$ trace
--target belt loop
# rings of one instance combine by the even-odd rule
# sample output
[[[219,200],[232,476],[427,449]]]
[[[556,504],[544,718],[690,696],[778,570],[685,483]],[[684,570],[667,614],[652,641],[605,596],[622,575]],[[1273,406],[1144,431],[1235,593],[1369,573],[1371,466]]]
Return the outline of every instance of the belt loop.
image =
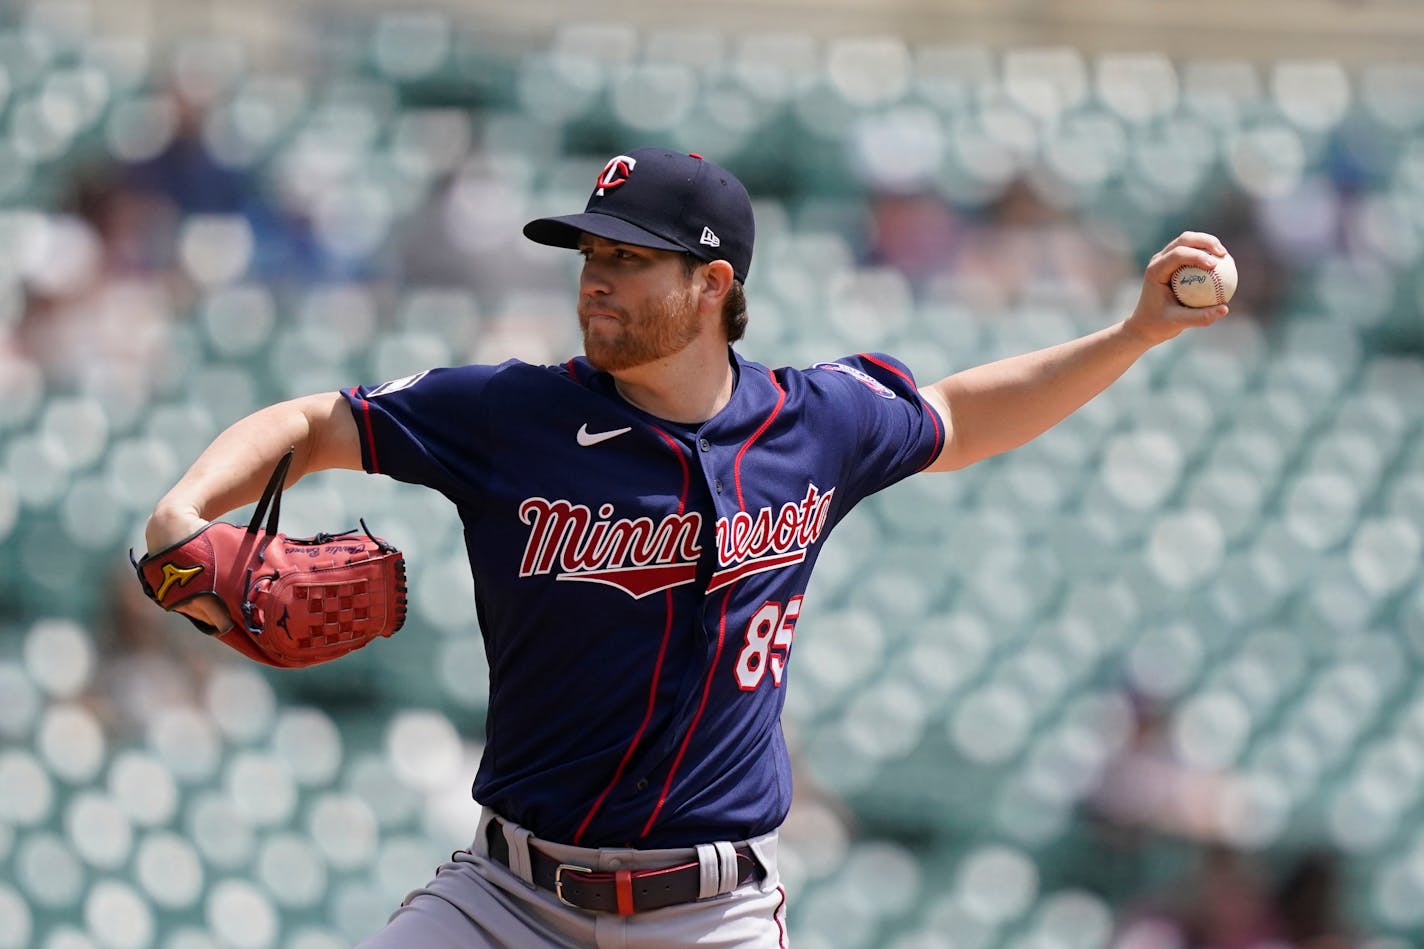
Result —
[[[624,916],[630,916],[635,912],[632,883],[632,871],[625,869],[615,870],[615,890],[617,910],[618,914]]]
[[[696,849],[698,858],[700,874],[700,882],[698,899],[706,899],[719,894],[721,884],[720,861],[715,847],[710,844],[697,844]]]
[[[509,847],[509,869],[526,884],[532,887],[535,883],[533,877],[529,843],[531,832],[524,827],[500,821],[499,828]]]
[[[718,841],[714,845],[718,857],[720,883],[717,893],[722,894],[729,893],[736,889],[739,877],[737,856],[735,848],[732,843],[725,841]]]

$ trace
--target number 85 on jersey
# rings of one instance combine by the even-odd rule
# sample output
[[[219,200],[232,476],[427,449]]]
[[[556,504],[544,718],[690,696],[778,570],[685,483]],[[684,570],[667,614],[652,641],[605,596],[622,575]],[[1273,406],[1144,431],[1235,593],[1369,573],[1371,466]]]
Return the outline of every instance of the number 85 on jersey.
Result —
[[[778,601],[766,601],[753,616],[747,627],[744,645],[738,656],[735,671],[739,686],[744,691],[756,690],[769,668],[774,686],[780,687],[802,604],[803,595],[797,595],[788,602],[784,611]]]

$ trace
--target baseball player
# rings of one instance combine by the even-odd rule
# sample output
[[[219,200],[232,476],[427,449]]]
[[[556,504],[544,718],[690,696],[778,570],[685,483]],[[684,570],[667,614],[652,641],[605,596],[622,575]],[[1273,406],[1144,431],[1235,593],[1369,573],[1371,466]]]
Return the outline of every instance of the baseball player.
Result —
[[[404,902],[364,947],[582,946],[586,947],[787,946],[786,899],[776,869],[777,830],[792,803],[791,767],[779,720],[810,571],[833,528],[858,501],[916,472],[954,470],[1031,440],[1097,395],[1154,345],[1226,315],[1227,307],[1185,309],[1169,291],[1170,274],[1187,264],[1210,268],[1226,249],[1210,234],[1184,233],[1151,259],[1135,311],[1114,326],[1057,346],[974,368],[918,388],[908,367],[887,354],[857,354],[799,369],[759,366],[733,349],[747,322],[742,287],[753,259],[753,213],[747,191],[730,172],[697,155],[643,147],[604,163],[583,213],[532,221],[525,236],[582,256],[576,306],[585,354],[554,366],[508,363],[430,369],[403,379],[287,401],[259,411],[222,432],[156,507],[146,529],[149,551],[160,550],[258,495],[275,461],[295,445],[289,481],[322,468],[359,469],[434,488],[454,503],[462,520],[490,673],[487,743],[472,789],[483,813],[472,843]],[[182,608],[221,630],[233,620],[201,597]]]

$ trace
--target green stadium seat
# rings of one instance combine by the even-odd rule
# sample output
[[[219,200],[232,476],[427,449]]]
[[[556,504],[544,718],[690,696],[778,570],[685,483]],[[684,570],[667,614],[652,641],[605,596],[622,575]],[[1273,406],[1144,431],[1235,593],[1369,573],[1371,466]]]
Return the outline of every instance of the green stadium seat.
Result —
[[[70,843],[50,830],[27,833],[19,840],[14,857],[15,882],[41,910],[50,912],[67,910],[77,905],[83,892],[88,875],[83,864]]]
[[[152,908],[135,888],[122,880],[106,878],[95,882],[86,895],[82,909],[82,917],[89,933],[99,937],[111,945],[139,947],[153,942],[157,934],[157,925]]]

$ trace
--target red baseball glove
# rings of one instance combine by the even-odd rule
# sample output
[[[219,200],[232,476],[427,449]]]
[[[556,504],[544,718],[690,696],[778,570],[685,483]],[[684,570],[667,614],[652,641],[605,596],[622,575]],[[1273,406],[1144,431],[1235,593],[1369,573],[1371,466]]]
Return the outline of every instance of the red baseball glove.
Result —
[[[189,616],[197,627],[254,660],[278,667],[303,667],[332,660],[397,631],[405,620],[407,604],[404,554],[369,531],[362,519],[361,530],[294,539],[277,532],[282,486],[294,452],[288,451],[277,465],[247,527],[215,521],[181,542],[137,560],[129,553],[145,593],[167,611],[201,595],[214,595],[234,621],[230,630],[220,630]],[[258,528],[271,503],[265,531]]]

